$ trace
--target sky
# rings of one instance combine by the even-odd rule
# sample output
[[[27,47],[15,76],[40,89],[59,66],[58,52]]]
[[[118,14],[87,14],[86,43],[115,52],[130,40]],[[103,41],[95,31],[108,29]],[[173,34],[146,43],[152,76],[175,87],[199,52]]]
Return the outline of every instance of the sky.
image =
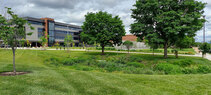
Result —
[[[85,19],[84,16],[88,13],[86,12],[91,12],[106,11],[114,16],[118,15],[124,23],[127,34],[129,34],[130,26],[130,24],[134,21],[131,17],[131,10],[136,0],[0,0],[0,13],[4,13],[5,12],[4,7],[6,6],[12,8],[13,11],[19,15],[24,17],[27,16],[39,18],[47,17],[52,18],[59,22],[68,23],[78,25],[82,25]],[[207,21],[205,27],[206,25],[206,41],[210,41],[211,39],[211,0],[197,0],[207,3],[205,10],[206,19]],[[197,36],[195,38],[197,42],[202,42],[203,40],[203,32],[202,30],[197,32]]]

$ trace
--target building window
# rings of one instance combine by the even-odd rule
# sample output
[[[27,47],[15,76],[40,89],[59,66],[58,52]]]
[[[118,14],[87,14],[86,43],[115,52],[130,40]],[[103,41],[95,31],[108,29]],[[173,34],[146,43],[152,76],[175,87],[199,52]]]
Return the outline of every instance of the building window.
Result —
[[[74,37],[74,40],[79,40],[79,37]]]
[[[66,26],[59,25],[55,25],[55,29],[56,28],[68,29],[68,27]]]
[[[49,30],[49,44],[50,46],[53,45],[53,44],[55,40],[54,36],[55,34],[54,33],[55,27],[54,22],[49,22],[48,26]]]
[[[44,37],[44,28],[38,28],[38,38],[42,37],[43,35]]]
[[[79,32],[74,32],[74,35],[79,35]]]
[[[41,22],[33,21],[28,21],[28,23],[36,25],[43,25],[41,26],[45,25]]]
[[[73,37],[73,32],[64,31],[60,30],[55,30],[55,39],[61,39],[61,40],[65,39],[66,35],[71,34]]]

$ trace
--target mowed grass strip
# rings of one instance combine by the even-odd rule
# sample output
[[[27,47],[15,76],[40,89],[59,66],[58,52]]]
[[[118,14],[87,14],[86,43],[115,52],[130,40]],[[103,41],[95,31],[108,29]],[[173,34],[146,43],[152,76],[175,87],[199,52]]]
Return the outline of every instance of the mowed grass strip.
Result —
[[[21,50],[17,50],[17,54],[16,63],[18,71],[30,71],[31,73],[25,75],[15,76],[0,76],[0,95],[54,95],[106,95],[110,94],[115,95],[156,95],[154,94],[163,95],[203,95],[209,93],[211,90],[211,74],[205,74],[183,75],[150,75],[132,74],[110,73],[106,73],[95,71],[82,71],[71,69],[67,66],[60,66],[58,67],[45,64],[45,60],[53,56],[61,58],[69,56],[81,56],[85,57],[93,55],[94,56],[99,53],[83,52],[73,52],[67,53],[64,51],[43,51]],[[0,50],[0,72],[8,71],[12,71],[12,52],[9,50]],[[199,62],[204,61],[200,58],[196,58]],[[158,56],[155,60],[159,60]],[[168,60],[176,60],[171,58]],[[112,57],[116,54],[111,54]],[[143,54],[139,56],[144,56]],[[145,60],[150,60],[149,58]]]

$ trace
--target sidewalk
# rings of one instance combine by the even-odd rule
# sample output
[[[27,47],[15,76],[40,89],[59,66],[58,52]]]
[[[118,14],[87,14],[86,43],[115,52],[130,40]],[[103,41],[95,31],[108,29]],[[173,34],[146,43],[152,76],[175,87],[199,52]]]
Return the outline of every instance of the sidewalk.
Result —
[[[101,52],[101,50],[93,50],[79,49],[68,49],[71,51],[84,51],[97,52]],[[183,56],[198,57],[202,57],[202,54],[198,53],[194,55],[193,55],[178,54],[179,56]],[[34,50],[42,50],[42,48],[17,48],[19,49]],[[121,53],[128,53],[127,51],[104,51],[106,52]],[[130,52],[130,53],[137,54],[152,54],[152,53],[138,52]],[[206,54],[206,57],[205,58],[211,61],[211,55],[210,54]],[[163,53],[153,53],[156,55],[163,55]],[[45,49],[48,50],[57,50],[57,49]],[[167,54],[170,55],[175,55],[173,54]],[[64,49],[60,49],[62,50],[64,50]],[[58,51],[59,50],[60,50],[59,48]]]

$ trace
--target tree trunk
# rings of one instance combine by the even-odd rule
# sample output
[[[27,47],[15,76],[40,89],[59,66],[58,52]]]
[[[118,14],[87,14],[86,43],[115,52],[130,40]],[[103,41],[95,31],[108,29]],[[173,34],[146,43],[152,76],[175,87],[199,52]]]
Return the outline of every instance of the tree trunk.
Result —
[[[206,53],[203,53],[202,51],[202,58],[205,58]]]
[[[15,49],[16,48],[12,47],[13,57],[13,71],[16,76],[16,72],[15,61]]]
[[[128,55],[130,50],[128,47]]]
[[[102,45],[102,55],[104,55],[104,45]]]
[[[165,58],[169,57],[167,55],[167,50],[168,46],[166,42],[164,45],[164,58]]]
[[[175,54],[176,58],[178,58],[178,51],[176,49]]]

